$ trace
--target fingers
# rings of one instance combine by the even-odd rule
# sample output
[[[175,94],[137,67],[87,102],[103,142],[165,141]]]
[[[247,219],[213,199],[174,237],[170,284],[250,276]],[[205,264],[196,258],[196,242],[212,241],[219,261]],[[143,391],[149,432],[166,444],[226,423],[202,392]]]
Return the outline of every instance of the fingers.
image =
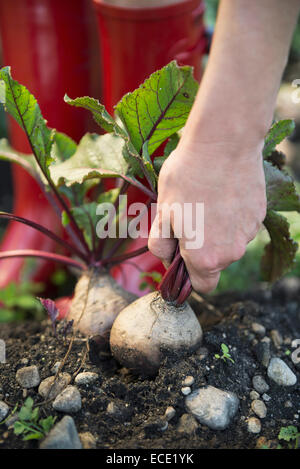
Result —
[[[174,238],[172,231],[170,226],[170,237],[164,237],[162,231],[162,223],[158,214],[156,216],[152,224],[149,236],[148,245],[149,249],[156,257],[160,258],[166,267],[171,263],[176,248],[177,242]]]

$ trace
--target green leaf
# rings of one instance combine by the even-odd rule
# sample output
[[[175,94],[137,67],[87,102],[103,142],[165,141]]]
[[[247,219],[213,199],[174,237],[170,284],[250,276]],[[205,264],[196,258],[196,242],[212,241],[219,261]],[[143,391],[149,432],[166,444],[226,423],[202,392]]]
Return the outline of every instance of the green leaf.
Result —
[[[288,136],[294,131],[295,125],[294,121],[289,119],[285,120],[281,120],[273,124],[265,138],[265,143],[263,151],[263,157],[265,158],[269,156],[275,148],[277,144],[278,144]]]
[[[227,345],[223,343],[221,345],[222,352],[226,355],[229,355],[229,349]]]
[[[103,129],[108,132],[116,132],[116,134],[122,135],[124,131],[121,129],[113,118],[106,110],[104,106],[97,100],[93,98],[86,96],[82,97],[78,97],[74,99],[72,99],[65,95],[64,99],[66,103],[76,107],[83,108],[91,112],[97,124]]]
[[[122,149],[124,145],[124,141],[120,138],[112,134],[99,135],[95,134],[86,134],[81,140],[74,155],[67,160],[61,163],[51,165],[50,170],[51,176],[56,185],[65,184],[69,186],[76,183],[81,184],[84,180],[106,177],[117,177],[127,173],[127,164],[122,156]]]
[[[158,175],[164,162],[166,161],[167,157],[168,156],[161,156],[163,157],[158,157],[154,158],[153,165],[155,170]]]
[[[23,441],[36,440],[43,439],[45,435],[41,432],[36,431],[36,432],[29,433],[29,434],[23,437]]]
[[[131,93],[126,94],[116,106],[116,110],[126,128],[128,134],[133,145],[140,155],[145,141],[149,139],[149,153],[150,155],[169,137],[182,128],[185,124],[196,94],[198,88],[198,84],[193,77],[192,72],[192,68],[187,66],[179,67],[174,60],[166,66],[152,74],[140,87]]]
[[[272,165],[272,164],[264,160],[264,167],[266,183],[267,201],[268,210],[285,211],[296,211],[300,212],[300,198],[297,192],[292,178],[285,172]]]
[[[65,211],[62,211],[61,218],[62,226],[65,227],[69,225],[70,221],[70,219],[68,215]]]
[[[153,166],[153,164],[148,151],[148,141],[146,141],[143,145],[142,152],[142,156],[143,162],[148,174],[149,178],[154,189],[156,189],[157,183],[157,175]]]
[[[16,121],[19,124],[26,134],[34,154],[45,176],[49,176],[48,167],[52,161],[51,150],[55,131],[48,128],[45,120],[42,115],[38,104],[34,96],[28,91],[26,87],[20,84],[11,78],[10,67],[5,67],[0,70],[0,79],[5,82],[5,88],[6,92],[4,108]]]
[[[169,156],[176,148],[179,142],[180,138],[177,132],[176,134],[171,135],[164,149],[164,156]]]
[[[55,422],[56,418],[57,417],[49,416],[47,418],[40,420],[39,424],[41,425],[45,434],[49,433],[49,432],[53,426]]]
[[[267,215],[264,221],[264,224],[268,231],[270,236],[270,243],[266,245],[261,264],[262,273],[264,280],[273,282],[280,278],[284,274],[292,268],[297,250],[298,246],[290,236],[289,228],[289,224],[286,218],[272,210],[268,210]]]
[[[19,435],[23,433],[25,431],[25,427],[23,423],[19,421],[16,421],[14,424],[14,433],[15,435]]]
[[[93,249],[93,242],[96,241],[96,225],[99,218],[96,214],[98,204],[95,202],[90,202],[92,203],[87,203],[81,206],[72,208],[71,211],[74,217],[76,222],[81,229],[84,233],[85,239],[90,249]]]
[[[285,427],[282,427],[278,436],[278,438],[286,441],[295,440],[300,434],[298,431],[297,427],[293,426],[289,426]]]
[[[54,143],[52,149],[52,158],[61,162],[64,161],[68,159],[76,152],[77,146],[76,142],[68,136],[66,134],[58,132],[55,132],[54,139]]]

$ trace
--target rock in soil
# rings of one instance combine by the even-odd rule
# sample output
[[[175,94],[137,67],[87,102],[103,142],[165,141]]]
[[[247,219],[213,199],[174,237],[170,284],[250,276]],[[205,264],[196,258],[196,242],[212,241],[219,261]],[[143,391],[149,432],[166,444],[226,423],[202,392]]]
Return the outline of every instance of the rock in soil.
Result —
[[[50,432],[46,438],[42,441],[40,445],[40,449],[81,449],[82,447],[73,418],[70,416],[64,416],[62,420],[55,425]]]
[[[228,427],[236,413],[239,405],[239,400],[234,393],[221,390],[211,386],[199,389],[195,391],[189,396],[186,399],[186,408],[197,418],[199,422],[206,425],[213,430],[222,430]]]
[[[252,417],[248,419],[248,432],[251,433],[256,434],[260,433],[261,429],[261,423],[259,419],[255,417]]]
[[[267,408],[264,402],[258,399],[254,400],[253,400],[251,404],[251,408],[256,415],[260,418],[265,418],[267,414]]]
[[[0,422],[4,420],[7,416],[9,412],[9,407],[5,402],[1,401],[0,402]]]
[[[53,399],[70,383],[71,379],[71,375],[67,373],[60,373],[55,379],[55,376],[51,376],[45,379],[41,382],[39,387],[38,389],[38,393],[45,399]]]
[[[284,361],[276,357],[271,359],[268,369],[268,374],[269,378],[276,382],[278,385],[285,386],[292,386],[296,384],[297,380],[296,376]]]
[[[81,408],[81,396],[79,390],[74,386],[67,386],[62,392],[57,395],[53,403],[53,408],[58,411],[66,413],[74,413],[78,412]]]
[[[40,384],[40,380],[39,371],[37,367],[38,366],[32,365],[34,366],[24,367],[19,369],[16,374],[16,379],[19,384],[22,388],[32,388],[36,387]]]
[[[75,383],[78,385],[88,385],[95,382],[99,377],[100,376],[96,373],[90,372],[82,372],[78,374],[75,379]]]

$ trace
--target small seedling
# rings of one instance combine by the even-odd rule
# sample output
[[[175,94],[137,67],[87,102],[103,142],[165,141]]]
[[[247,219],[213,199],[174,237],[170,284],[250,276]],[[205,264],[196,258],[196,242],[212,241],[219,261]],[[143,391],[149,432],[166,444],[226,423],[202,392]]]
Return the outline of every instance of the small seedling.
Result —
[[[288,426],[286,427],[281,427],[278,437],[279,440],[283,440],[289,443],[288,444],[289,449],[296,449],[300,448],[300,433],[297,428],[298,427],[292,426]]]
[[[26,441],[36,439],[43,439],[49,432],[55,423],[56,417],[50,416],[43,419],[39,419],[39,408],[37,407],[33,408],[33,399],[30,397],[28,397],[21,408],[18,415],[19,419],[14,423],[14,431],[15,435],[23,435],[23,441]]]
[[[228,346],[226,344],[222,343],[221,345],[222,355],[216,354],[215,353],[215,358],[220,359],[222,359],[224,361],[228,360],[232,362],[233,363],[235,363],[230,354]]]

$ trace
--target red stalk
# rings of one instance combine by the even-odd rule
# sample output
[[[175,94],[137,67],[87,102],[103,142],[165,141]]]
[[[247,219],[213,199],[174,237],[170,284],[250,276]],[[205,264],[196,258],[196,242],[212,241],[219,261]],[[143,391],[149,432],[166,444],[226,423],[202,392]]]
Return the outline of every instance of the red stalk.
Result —
[[[170,302],[174,303],[177,305],[184,303],[191,293],[192,287],[190,279],[183,259],[180,254],[179,243],[178,243],[173,260],[171,264],[165,273],[158,287],[159,290],[164,300]]]
[[[23,250],[16,250],[10,251],[0,252],[0,260],[8,258],[21,257],[32,257],[44,259],[49,260],[71,266],[77,268],[81,270],[86,270],[86,266],[80,262],[65,256],[46,252],[42,251],[27,249]]]

